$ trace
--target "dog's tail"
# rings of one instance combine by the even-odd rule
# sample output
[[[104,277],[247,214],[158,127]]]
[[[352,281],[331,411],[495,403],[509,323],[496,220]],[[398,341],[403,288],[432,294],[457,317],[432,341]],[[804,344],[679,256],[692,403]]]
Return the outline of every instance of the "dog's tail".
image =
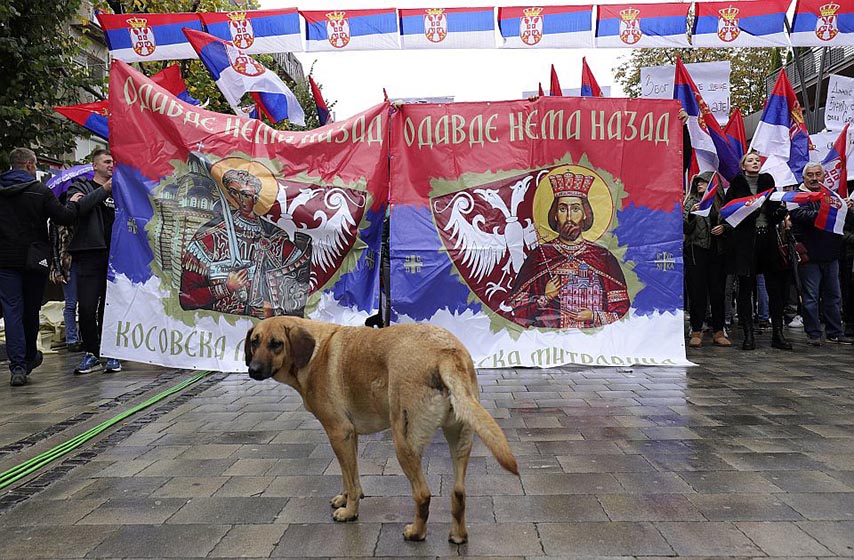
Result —
[[[476,375],[473,365],[470,360],[462,364],[458,357],[448,358],[439,363],[439,373],[442,381],[449,390],[451,403],[456,417],[462,422],[470,426],[483,441],[502,467],[512,473],[518,475],[518,468],[516,459],[502,430],[496,421],[480,403],[477,397],[476,387]],[[469,384],[465,382],[466,375],[475,381]]]

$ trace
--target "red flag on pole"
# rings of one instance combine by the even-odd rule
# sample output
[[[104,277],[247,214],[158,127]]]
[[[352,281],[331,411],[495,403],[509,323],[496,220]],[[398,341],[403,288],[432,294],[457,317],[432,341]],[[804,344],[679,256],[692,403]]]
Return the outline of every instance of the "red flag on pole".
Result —
[[[550,92],[550,96],[562,96],[562,91],[554,65],[552,63],[551,68],[551,75]]]

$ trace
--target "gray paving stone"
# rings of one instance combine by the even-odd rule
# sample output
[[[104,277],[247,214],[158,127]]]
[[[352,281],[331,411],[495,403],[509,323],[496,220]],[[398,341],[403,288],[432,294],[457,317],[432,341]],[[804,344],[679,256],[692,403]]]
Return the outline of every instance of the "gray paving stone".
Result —
[[[536,526],[530,523],[478,524],[468,523],[468,543],[459,546],[459,554],[464,557],[515,556],[526,556],[539,555],[543,553]],[[441,533],[436,532],[446,540],[448,527]]]
[[[698,556],[702,557],[717,556],[762,556],[762,551],[733,524],[726,522],[657,522],[656,526],[678,556]]]
[[[630,494],[653,494],[660,493],[664,494],[687,493],[693,493],[694,491],[678,474],[670,472],[653,472],[631,473],[622,472],[613,474],[625,491]]]
[[[623,489],[614,474],[608,473],[551,473],[536,474],[522,473],[521,480],[525,495],[591,494],[619,493]]]
[[[829,549],[835,554],[845,556],[854,557],[854,521],[811,521],[796,523],[799,527],[814,538],[821,544]]]
[[[787,492],[798,492],[802,493],[807,492],[854,492],[854,487],[846,484],[824,472],[818,471],[774,471],[759,473],[776,486]]]
[[[163,525],[124,525],[114,532],[92,551],[91,556],[122,558],[134,557],[139,558],[181,558],[206,557],[222,539],[231,528],[227,525],[191,525],[187,526]]]
[[[182,477],[174,477],[150,494],[151,497],[185,498],[204,497],[208,497],[212,495],[224,485],[229,480],[228,477],[205,477],[186,476]]]
[[[635,455],[612,456],[608,455],[598,455],[596,456],[558,456],[558,460],[565,471],[571,473],[587,473],[644,472],[656,470],[645,458]]]
[[[381,525],[376,523],[366,523],[357,522],[351,523],[316,524],[290,524],[272,553],[271,557],[325,557],[338,556],[342,557],[361,556],[372,556],[380,533]]]
[[[714,521],[733,521],[737,520],[750,521],[781,521],[790,520],[795,521],[803,519],[801,515],[779,499],[779,495],[747,494],[695,494],[687,497],[702,513],[708,519]]]
[[[696,491],[702,493],[761,493],[780,492],[781,488],[772,483],[760,473],[748,472],[733,472],[686,471],[679,474]]]
[[[210,553],[208,558],[242,558],[253,557],[264,558],[268,557],[280,539],[287,527],[286,525],[236,525],[230,528],[228,532]]]
[[[72,558],[83,558],[99,544],[119,529],[115,526],[94,526],[90,527],[72,526],[32,526],[26,527],[9,528],[3,531],[0,549],[0,557],[4,560]]]
[[[781,499],[809,520],[854,520],[854,494],[850,493],[790,493],[779,496]]]
[[[735,525],[769,556],[828,556],[832,554],[827,548],[823,546],[793,523],[781,522],[739,522]]]
[[[285,506],[287,499],[281,498],[251,497],[197,497],[190,500],[176,513],[168,519],[168,523],[173,524],[258,524],[273,523]]]
[[[78,521],[78,524],[89,525],[123,525],[146,524],[160,524],[164,522],[183,506],[187,500],[176,498],[134,498],[130,497],[112,499],[105,502],[85,517]]]
[[[610,521],[701,521],[706,520],[695,505],[693,505],[683,494],[635,494],[631,495],[608,495],[598,497]]]
[[[37,501],[22,504],[18,506],[10,513],[0,517],[0,527],[7,527],[40,525],[54,526],[73,525],[104,503],[107,499],[102,498],[90,499],[69,500],[61,502],[56,502],[46,508],[44,503]]]
[[[537,524],[545,553],[549,556],[567,554],[578,557],[599,556],[633,556],[672,555],[674,552],[652,523],[612,522],[604,523],[588,523],[566,524],[547,523]]]
[[[258,477],[245,476],[241,477],[231,477],[214,495],[220,497],[239,497],[260,496],[270,485],[273,481],[275,477]]]
[[[592,521],[608,521],[607,517],[596,497],[591,495],[561,495],[557,496],[497,496],[493,498],[496,520],[500,523],[523,522],[569,522]]]

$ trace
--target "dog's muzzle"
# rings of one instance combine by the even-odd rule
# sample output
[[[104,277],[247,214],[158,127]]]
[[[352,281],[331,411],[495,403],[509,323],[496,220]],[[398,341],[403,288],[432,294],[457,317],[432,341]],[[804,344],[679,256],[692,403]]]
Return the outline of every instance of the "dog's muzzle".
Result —
[[[272,377],[272,373],[269,369],[260,367],[253,363],[249,365],[248,372],[250,377],[254,380],[261,381]]]

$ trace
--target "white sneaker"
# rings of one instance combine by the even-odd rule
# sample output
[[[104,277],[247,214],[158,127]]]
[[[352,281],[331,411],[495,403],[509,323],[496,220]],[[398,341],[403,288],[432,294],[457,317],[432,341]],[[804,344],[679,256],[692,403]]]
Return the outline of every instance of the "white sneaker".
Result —
[[[800,315],[796,315],[792,320],[793,321],[789,322],[787,326],[794,329],[803,328],[803,321],[801,316]]]

